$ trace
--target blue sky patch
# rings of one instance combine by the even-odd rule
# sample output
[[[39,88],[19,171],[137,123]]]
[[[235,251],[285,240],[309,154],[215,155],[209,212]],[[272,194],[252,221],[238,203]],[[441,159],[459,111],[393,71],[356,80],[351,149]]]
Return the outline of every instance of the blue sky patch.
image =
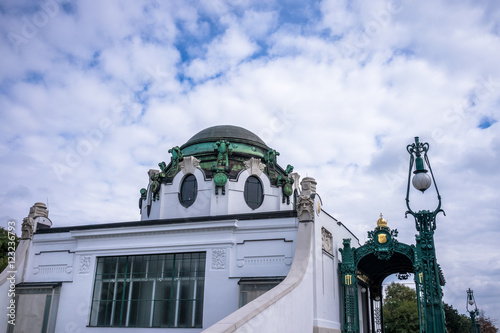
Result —
[[[295,0],[289,0],[281,3],[281,9],[279,12],[279,18],[280,24],[285,24],[283,23],[306,25],[317,22],[321,19],[321,12],[319,8],[319,2],[315,1],[310,2],[306,2]]]
[[[73,2],[65,2],[60,4],[62,11],[69,15],[75,15],[77,11],[77,5]]]
[[[88,66],[89,68],[93,68],[99,65],[99,61],[100,53],[99,51],[95,51],[93,55],[91,60],[89,61]]]
[[[486,129],[490,127],[495,123],[498,121],[492,117],[484,116],[480,119],[479,125],[478,123],[478,128],[482,129]]]
[[[34,84],[38,84],[43,82],[44,80],[44,74],[38,71],[27,71],[23,81],[26,82]]]

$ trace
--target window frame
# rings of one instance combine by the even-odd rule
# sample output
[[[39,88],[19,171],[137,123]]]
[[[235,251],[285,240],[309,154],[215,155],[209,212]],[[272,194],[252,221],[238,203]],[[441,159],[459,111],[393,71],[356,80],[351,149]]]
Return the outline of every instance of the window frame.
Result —
[[[42,333],[51,333],[55,332],[60,295],[62,283],[60,282],[24,282],[16,285],[16,292],[14,298],[16,306],[16,311],[17,325],[8,325],[7,329],[7,333],[13,333],[25,327],[22,326],[33,324],[39,324],[37,323],[22,323],[21,321],[29,320],[30,321],[37,318],[36,315],[41,315],[41,320],[40,324]],[[44,306],[38,308],[33,306],[33,299],[30,299],[30,296],[35,296],[43,297],[45,294],[45,299]],[[28,308],[24,306],[26,302],[31,304]],[[40,328],[30,326],[30,328]],[[27,311],[31,313],[23,313]]]
[[[239,289],[239,308],[240,308],[249,303],[255,299],[261,296],[268,291],[272,289],[282,282],[286,278],[283,276],[277,276],[275,277],[254,277],[242,278],[238,281]]]
[[[262,182],[260,178],[254,175],[251,175],[246,179],[244,187],[244,198],[247,205],[253,210],[259,208],[262,204],[264,200],[264,187]],[[253,200],[249,200],[255,198],[249,198],[250,193],[248,193],[252,190],[249,188],[249,184],[253,185],[252,186],[256,185],[258,186],[261,193],[260,192],[260,197],[257,201]],[[252,180],[256,180],[258,182],[251,183],[249,182]],[[257,194],[253,194],[251,195],[257,197],[258,193]]]
[[[147,328],[159,327],[168,328],[202,328],[203,322],[203,309],[206,268],[206,252],[186,252],[184,253],[168,253],[137,255],[105,256],[96,258],[96,269],[89,322],[89,327],[124,327]]]
[[[198,192],[198,184],[196,176],[193,174],[188,174],[186,175],[185,175],[181,182],[180,188],[179,191],[179,203],[186,208],[190,207],[196,200]],[[184,198],[184,191],[186,184],[190,183],[194,184],[193,192],[193,196],[192,200]]]

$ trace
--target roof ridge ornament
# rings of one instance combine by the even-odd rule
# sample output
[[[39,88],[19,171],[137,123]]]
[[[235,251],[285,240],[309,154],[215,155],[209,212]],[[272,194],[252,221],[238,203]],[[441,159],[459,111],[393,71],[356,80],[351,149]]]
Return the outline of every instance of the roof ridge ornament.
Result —
[[[230,169],[229,160],[229,156],[232,152],[231,143],[227,140],[222,140],[217,141],[214,145],[215,151],[217,154],[217,164],[211,168],[214,173],[213,179],[215,184],[215,194],[218,195],[218,189],[221,188],[222,190],[222,195],[225,195],[225,186],[227,182],[228,178],[227,174],[229,173]]]
[[[377,227],[388,227],[387,222],[383,217],[383,215],[384,214],[380,213],[380,217],[377,221]]]
[[[193,156],[185,156],[179,163],[181,171],[185,174],[183,175],[190,174],[194,174],[195,170],[200,166],[200,160]]]
[[[244,162],[245,169],[249,172],[250,175],[254,175],[260,177],[264,170],[266,166],[266,165],[262,163],[261,159],[252,157],[251,158],[245,161]]]
[[[174,177],[177,173],[179,170],[179,163],[183,158],[184,156],[179,147],[180,146],[176,146],[172,148],[167,151],[172,154],[171,161],[171,168],[167,175],[169,177]]]

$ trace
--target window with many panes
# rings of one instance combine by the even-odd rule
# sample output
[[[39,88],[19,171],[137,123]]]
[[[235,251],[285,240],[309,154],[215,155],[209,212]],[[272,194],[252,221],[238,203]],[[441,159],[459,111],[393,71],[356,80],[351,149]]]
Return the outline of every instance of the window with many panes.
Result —
[[[97,265],[96,276],[93,294],[90,326],[123,327],[160,327],[187,328],[202,327],[204,284],[206,253],[202,252],[192,253],[162,254],[129,256],[101,257],[97,258]]]

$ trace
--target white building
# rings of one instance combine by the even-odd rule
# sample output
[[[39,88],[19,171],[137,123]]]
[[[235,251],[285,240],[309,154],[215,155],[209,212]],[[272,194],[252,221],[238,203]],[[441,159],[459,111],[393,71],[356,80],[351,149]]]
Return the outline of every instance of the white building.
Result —
[[[134,326],[133,332],[341,332],[341,309],[342,299],[338,272],[339,254],[343,239],[350,238],[357,247],[358,241],[343,224],[322,210],[314,178],[301,179],[291,166],[283,169],[277,162],[278,154],[254,134],[242,128],[233,126],[216,126],[201,131],[180,147],[172,147],[170,163],[159,163],[160,170],[149,170],[149,185],[140,191],[140,221],[60,227],[52,226],[45,205],[37,202],[23,222],[23,238],[16,252],[15,268],[9,267],[0,275],[0,295],[6,295],[14,288],[15,298],[1,296],[0,307],[7,310],[7,315],[0,319],[0,332],[118,332]],[[361,310],[360,320],[366,317]]]

